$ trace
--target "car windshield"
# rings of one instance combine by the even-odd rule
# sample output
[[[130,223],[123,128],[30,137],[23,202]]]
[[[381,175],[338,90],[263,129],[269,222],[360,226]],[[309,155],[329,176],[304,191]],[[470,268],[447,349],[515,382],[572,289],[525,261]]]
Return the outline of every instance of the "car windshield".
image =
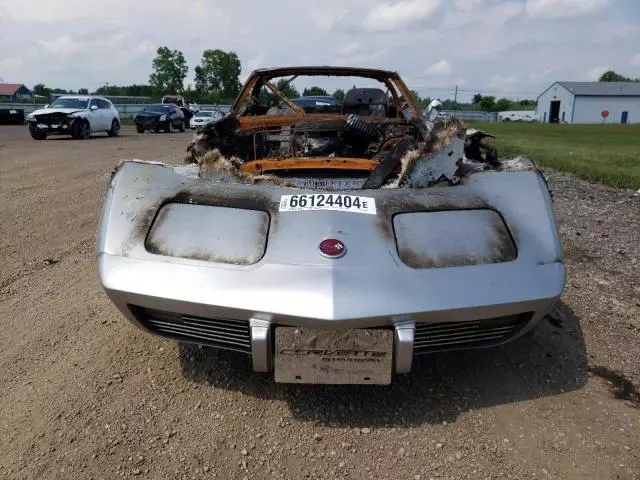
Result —
[[[283,76],[266,77],[258,80],[240,109],[240,115],[273,115],[297,113],[302,114],[356,114],[364,116],[393,118],[397,116],[398,107],[402,108],[401,112],[407,118],[412,109],[403,99],[403,93],[393,81],[381,74],[380,78],[345,74],[333,75],[329,72],[326,74],[290,74]]]
[[[171,108],[171,106],[169,105],[164,104],[160,105],[153,105],[146,107],[143,111],[143,112],[162,113],[168,113]]]
[[[88,108],[88,99],[70,98],[59,98],[49,105],[49,108],[65,108],[84,109]]]
[[[194,116],[199,117],[210,118],[213,116],[214,112],[212,111],[200,111]]]

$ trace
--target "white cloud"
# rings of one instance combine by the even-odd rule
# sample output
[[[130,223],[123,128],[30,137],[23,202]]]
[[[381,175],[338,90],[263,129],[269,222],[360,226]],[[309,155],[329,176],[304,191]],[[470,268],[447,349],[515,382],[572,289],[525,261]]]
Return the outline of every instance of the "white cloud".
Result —
[[[606,7],[612,4],[616,0],[527,0],[525,7],[527,12],[533,17],[554,18],[567,18],[578,17],[599,12]]]
[[[18,77],[21,73],[23,65],[23,61],[18,58],[6,58],[1,60],[0,61],[0,78],[2,78],[2,81],[9,83],[19,83],[20,81]]]
[[[194,69],[206,47],[235,51],[242,62],[242,81],[253,67],[306,64],[367,66],[398,71],[409,85],[424,95],[452,98],[455,85],[466,79],[465,89],[498,96],[522,91],[530,98],[556,80],[587,80],[589,71],[596,65],[607,65],[627,76],[638,76],[638,66],[629,63],[640,53],[640,13],[634,0],[416,0],[325,0],[321,3],[280,0],[277,10],[271,4],[249,0],[226,2],[210,0],[184,0],[177,2],[111,0],[108,8],[97,8],[96,0],[65,0],[65,9],[47,0],[0,1],[0,74],[4,80],[31,85],[42,82],[51,87],[95,89],[107,82],[118,85],[147,82],[156,48],[163,45],[182,51],[189,65],[187,81],[193,83]],[[585,15],[578,21],[556,21],[553,16]],[[185,28],[168,27],[176,17]],[[282,25],[283,11],[291,20]]]
[[[46,54],[53,55],[60,55],[65,56],[76,52],[82,48],[82,45],[75,41],[68,35],[63,35],[51,40],[40,40],[38,43],[44,47]]]
[[[551,84],[553,80],[554,71],[550,68],[545,70],[536,72],[519,72],[508,75],[492,75],[489,80],[489,87],[504,94],[511,92],[515,92],[522,93],[522,86],[534,83],[542,85]]]
[[[143,54],[148,53],[152,53],[156,51],[156,46],[151,42],[147,40],[142,40],[144,41],[140,42],[136,48],[136,51]]]
[[[603,73],[611,69],[610,67],[601,65],[602,66],[597,66],[590,69],[587,73],[587,79],[591,81],[597,81]]]
[[[483,4],[483,0],[454,0],[454,4],[457,10],[463,12],[471,12],[477,10],[479,6]]]
[[[518,16],[523,10],[523,4],[519,2],[509,1],[504,2],[491,5],[484,5],[482,9],[478,8],[468,8],[465,10],[447,12],[444,17],[441,23],[442,27],[446,29],[456,29],[473,24],[484,25],[487,31],[484,35],[485,37],[492,31],[504,29],[508,21]]]
[[[631,60],[631,65],[635,67],[640,67],[640,53],[637,53]]]
[[[439,76],[449,76],[452,72],[452,66],[450,62],[446,60],[442,60],[429,66],[426,71],[428,75]]]
[[[440,3],[440,0],[406,0],[395,3],[382,3],[372,8],[366,16],[363,22],[364,29],[374,32],[391,31],[408,26],[413,23],[426,19],[436,10]]]

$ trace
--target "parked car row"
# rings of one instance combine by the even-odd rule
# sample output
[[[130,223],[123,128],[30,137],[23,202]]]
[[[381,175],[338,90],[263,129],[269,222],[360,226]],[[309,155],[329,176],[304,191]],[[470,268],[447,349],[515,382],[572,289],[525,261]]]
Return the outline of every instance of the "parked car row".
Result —
[[[77,139],[86,139],[96,132],[106,132],[109,137],[119,136],[121,125],[120,114],[111,101],[103,97],[86,95],[65,95],[57,98],[54,102],[29,114],[26,118],[29,131],[34,140],[43,140],[52,135],[68,135]],[[164,97],[162,103],[148,105],[133,118],[138,134],[147,131],[172,133],[175,129],[184,132],[187,128],[198,130],[222,117],[222,113],[217,110],[200,111],[198,104],[190,103],[185,107],[169,102],[173,97]],[[185,110],[189,111],[192,115],[186,115]]]
[[[199,130],[209,124],[214,122],[222,117],[222,113],[217,110],[201,110],[197,112],[189,118],[184,114],[184,109],[174,104],[162,103],[147,106],[140,112],[135,117],[136,128],[139,133],[143,133],[148,130],[156,132],[163,131],[169,133],[176,129],[184,132],[187,127],[194,130]]]

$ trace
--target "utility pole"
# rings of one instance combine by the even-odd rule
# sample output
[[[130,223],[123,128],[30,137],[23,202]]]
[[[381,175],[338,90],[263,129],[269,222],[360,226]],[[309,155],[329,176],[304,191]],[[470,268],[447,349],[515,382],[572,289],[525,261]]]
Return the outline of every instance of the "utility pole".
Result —
[[[458,87],[456,84],[455,88],[454,99],[454,110],[457,109],[457,99]]]

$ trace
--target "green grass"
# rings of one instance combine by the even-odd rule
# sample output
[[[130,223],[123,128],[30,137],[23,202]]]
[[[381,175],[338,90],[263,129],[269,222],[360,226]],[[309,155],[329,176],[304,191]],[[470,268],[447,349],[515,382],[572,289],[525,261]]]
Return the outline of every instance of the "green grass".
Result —
[[[537,165],[576,174],[584,179],[620,188],[640,189],[640,124],[632,125],[567,125],[512,123],[486,123],[474,122],[473,126],[496,136],[492,143],[497,147],[499,158],[521,154],[533,159]]]

